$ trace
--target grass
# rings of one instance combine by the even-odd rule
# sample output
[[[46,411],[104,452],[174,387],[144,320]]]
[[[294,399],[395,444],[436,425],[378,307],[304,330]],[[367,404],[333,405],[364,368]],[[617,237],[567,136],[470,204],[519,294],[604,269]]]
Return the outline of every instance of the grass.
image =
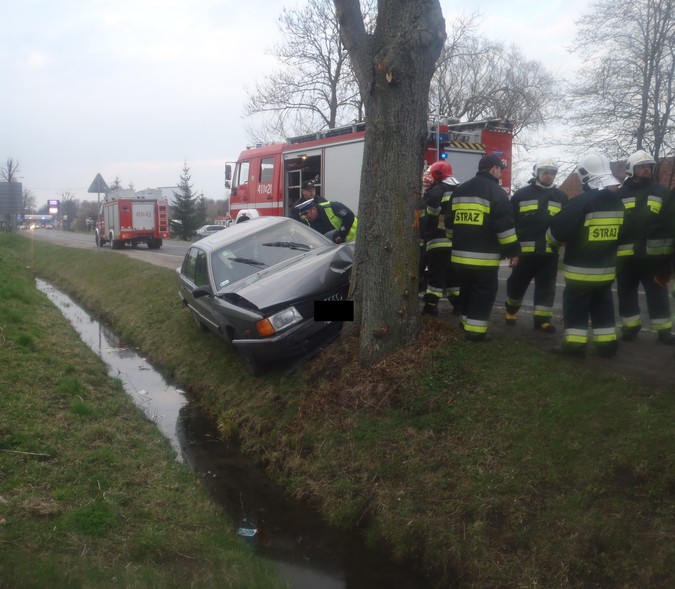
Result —
[[[84,345],[57,309],[35,288],[32,270],[18,254],[26,244],[0,235],[0,588],[40,588],[259,587],[282,586],[275,576],[236,536],[233,528],[185,466],[176,462],[169,444],[123,391],[120,382],[107,376],[104,364]]]
[[[313,500],[332,524],[357,529],[374,544],[385,545],[396,558],[413,560],[439,587],[498,588],[675,587],[675,484],[673,423],[675,419],[673,392],[555,358],[528,345],[497,338],[488,346],[463,341],[455,326],[442,321],[425,321],[425,339],[364,370],[352,358],[356,344],[345,337],[294,374],[274,373],[258,379],[249,378],[231,350],[213,335],[197,333],[187,312],[180,307],[173,273],[107,251],[63,249],[16,237],[7,247],[35,272],[72,294],[191,390],[218,419],[223,434],[237,433],[245,445],[292,494]],[[114,529],[118,522],[95,510],[84,518],[98,529]],[[39,334],[27,332],[21,354],[41,344]],[[78,423],[95,418],[77,414]]]

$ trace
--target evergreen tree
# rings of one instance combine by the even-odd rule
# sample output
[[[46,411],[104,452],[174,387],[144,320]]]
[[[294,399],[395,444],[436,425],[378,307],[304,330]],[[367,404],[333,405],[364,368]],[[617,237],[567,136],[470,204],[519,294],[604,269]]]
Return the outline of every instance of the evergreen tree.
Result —
[[[208,215],[207,210],[207,203],[206,199],[202,193],[197,200],[196,207],[196,223],[197,229],[203,225],[207,224]]]
[[[189,240],[195,235],[196,231],[203,223],[200,217],[200,212],[198,202],[204,196],[195,194],[191,182],[190,169],[185,161],[178,185],[178,191],[173,192],[174,201],[171,207],[174,221],[177,221],[176,226],[176,232],[179,238],[185,240]]]

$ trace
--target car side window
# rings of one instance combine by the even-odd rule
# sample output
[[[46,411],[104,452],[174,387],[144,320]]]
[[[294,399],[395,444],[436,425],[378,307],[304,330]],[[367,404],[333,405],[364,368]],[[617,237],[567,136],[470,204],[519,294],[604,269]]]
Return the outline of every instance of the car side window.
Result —
[[[187,253],[181,268],[181,273],[197,286],[203,286],[209,284],[207,265],[207,255],[203,250],[193,247]]]
[[[186,254],[181,269],[181,274],[194,283],[195,281],[195,264],[197,249],[192,247]]]
[[[195,260],[195,284],[198,286],[208,285],[209,281],[207,265],[207,257],[205,252],[201,250],[197,250],[197,254]]]

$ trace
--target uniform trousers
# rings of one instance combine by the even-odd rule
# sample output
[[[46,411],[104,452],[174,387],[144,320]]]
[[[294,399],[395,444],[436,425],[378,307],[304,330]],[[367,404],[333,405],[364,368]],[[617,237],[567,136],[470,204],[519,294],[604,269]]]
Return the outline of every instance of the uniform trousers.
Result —
[[[432,233],[426,245],[427,279],[427,287],[423,299],[425,303],[435,306],[442,297],[446,296],[454,305],[459,293],[458,279],[455,267],[451,263],[451,242],[445,235],[445,231],[440,229]]]
[[[600,355],[610,357],[616,354],[618,347],[613,299],[611,289],[612,283],[600,285],[592,285],[573,283],[568,282],[563,293],[563,308],[565,332],[564,348],[571,352],[580,352],[585,350],[588,339],[589,318],[591,323],[593,342]]]
[[[498,289],[498,266],[490,267],[483,267],[460,264],[454,264],[457,271],[460,291],[458,300],[461,319],[467,338],[479,340],[485,338],[492,309]]]
[[[635,334],[641,330],[640,309],[638,299],[638,285],[642,284],[645,294],[648,312],[652,327],[655,331],[667,333],[671,332],[672,324],[668,288],[660,286],[654,281],[654,272],[647,259],[633,256],[626,256],[617,258],[617,293],[622,333]]]
[[[517,313],[521,306],[523,298],[532,280],[534,280],[534,313],[533,318],[535,327],[551,322],[555,293],[558,268],[558,256],[550,254],[523,254],[507,279],[507,290],[506,311],[511,314]]]

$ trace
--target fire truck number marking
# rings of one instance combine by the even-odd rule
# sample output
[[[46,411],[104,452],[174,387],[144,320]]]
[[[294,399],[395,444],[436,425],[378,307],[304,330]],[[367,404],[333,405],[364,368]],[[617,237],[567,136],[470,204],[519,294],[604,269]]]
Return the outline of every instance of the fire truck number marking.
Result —
[[[136,211],[135,213],[137,217],[150,217],[152,216],[150,211]]]
[[[272,184],[259,184],[257,188],[258,195],[259,194],[272,194]]]

